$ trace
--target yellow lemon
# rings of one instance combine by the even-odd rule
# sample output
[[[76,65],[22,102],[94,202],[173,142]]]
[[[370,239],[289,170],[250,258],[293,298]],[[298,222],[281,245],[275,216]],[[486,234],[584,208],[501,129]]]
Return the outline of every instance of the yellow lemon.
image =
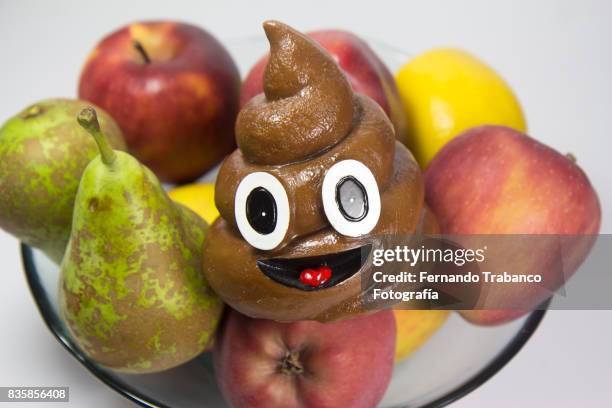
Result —
[[[429,339],[442,325],[447,319],[450,311],[438,310],[393,310],[397,329],[396,340],[395,363],[405,359]]]
[[[507,83],[493,69],[477,58],[465,51],[448,48],[437,48],[424,53],[411,60],[400,69],[396,75],[396,80],[407,118],[409,135],[408,146],[422,167],[426,167],[437,151],[456,135],[471,127],[487,124],[509,126],[522,132],[526,132],[526,122],[519,102]]]
[[[213,223],[215,219],[220,215],[215,205],[214,198],[214,193],[215,185],[211,183],[203,183],[201,184],[193,184],[182,186],[172,190],[168,193],[171,199],[187,207],[202,217],[209,225]]]

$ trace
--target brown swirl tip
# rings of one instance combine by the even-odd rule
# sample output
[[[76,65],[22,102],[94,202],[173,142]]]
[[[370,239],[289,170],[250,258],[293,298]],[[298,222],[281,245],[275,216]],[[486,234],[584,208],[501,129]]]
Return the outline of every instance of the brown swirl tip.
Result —
[[[262,25],[270,44],[270,56],[264,74],[264,94],[254,98],[240,112],[236,125],[236,134],[238,145],[248,161],[261,164],[284,164],[302,160],[315,155],[338,143],[349,134],[356,116],[354,95],[350,83],[331,55],[313,40],[283,23],[276,21],[267,21]]]

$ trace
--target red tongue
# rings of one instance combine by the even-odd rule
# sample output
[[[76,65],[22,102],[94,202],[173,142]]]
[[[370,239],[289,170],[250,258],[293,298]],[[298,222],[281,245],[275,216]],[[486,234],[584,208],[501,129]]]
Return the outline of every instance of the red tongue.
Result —
[[[331,278],[332,272],[331,268],[327,266],[322,266],[316,269],[308,268],[303,270],[300,274],[300,281],[305,284],[310,286],[317,287],[329,280]]]

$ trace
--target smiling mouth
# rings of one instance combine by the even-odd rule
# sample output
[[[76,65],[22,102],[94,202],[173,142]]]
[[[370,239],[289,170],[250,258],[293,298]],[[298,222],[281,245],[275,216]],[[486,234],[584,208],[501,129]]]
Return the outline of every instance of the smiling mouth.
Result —
[[[362,246],[341,252],[334,253],[310,257],[296,258],[279,258],[261,259],[257,261],[257,265],[264,274],[273,280],[286,286],[295,288],[306,291],[312,291],[332,287],[346,280],[357,273],[368,258],[371,250],[371,244],[367,244]],[[331,276],[323,282],[315,286],[314,285],[303,282],[303,273],[308,270],[315,271],[323,267],[331,268]]]

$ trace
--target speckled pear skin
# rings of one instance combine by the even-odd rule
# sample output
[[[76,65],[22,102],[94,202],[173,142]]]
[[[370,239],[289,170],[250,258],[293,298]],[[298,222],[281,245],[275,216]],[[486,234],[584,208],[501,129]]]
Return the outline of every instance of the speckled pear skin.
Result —
[[[41,249],[56,263],[60,263],[69,238],[74,201],[81,175],[86,166],[98,153],[95,142],[89,134],[77,124],[75,118],[82,109],[92,104],[83,101],[64,99],[49,99],[34,104],[8,120],[0,129],[0,227],[28,245]],[[123,151],[125,146],[120,129],[108,114],[98,109],[101,126],[108,137],[111,145]]]
[[[72,335],[84,352],[102,366],[125,372],[138,373],[156,372],[174,367],[194,358],[208,347],[220,318],[223,305],[204,279],[202,271],[202,249],[207,227],[205,221],[188,209],[171,201],[152,172],[127,153],[115,152],[117,159],[109,166],[99,156],[89,164],[83,175],[76,199],[71,238],[61,267],[60,290],[61,310]]]

